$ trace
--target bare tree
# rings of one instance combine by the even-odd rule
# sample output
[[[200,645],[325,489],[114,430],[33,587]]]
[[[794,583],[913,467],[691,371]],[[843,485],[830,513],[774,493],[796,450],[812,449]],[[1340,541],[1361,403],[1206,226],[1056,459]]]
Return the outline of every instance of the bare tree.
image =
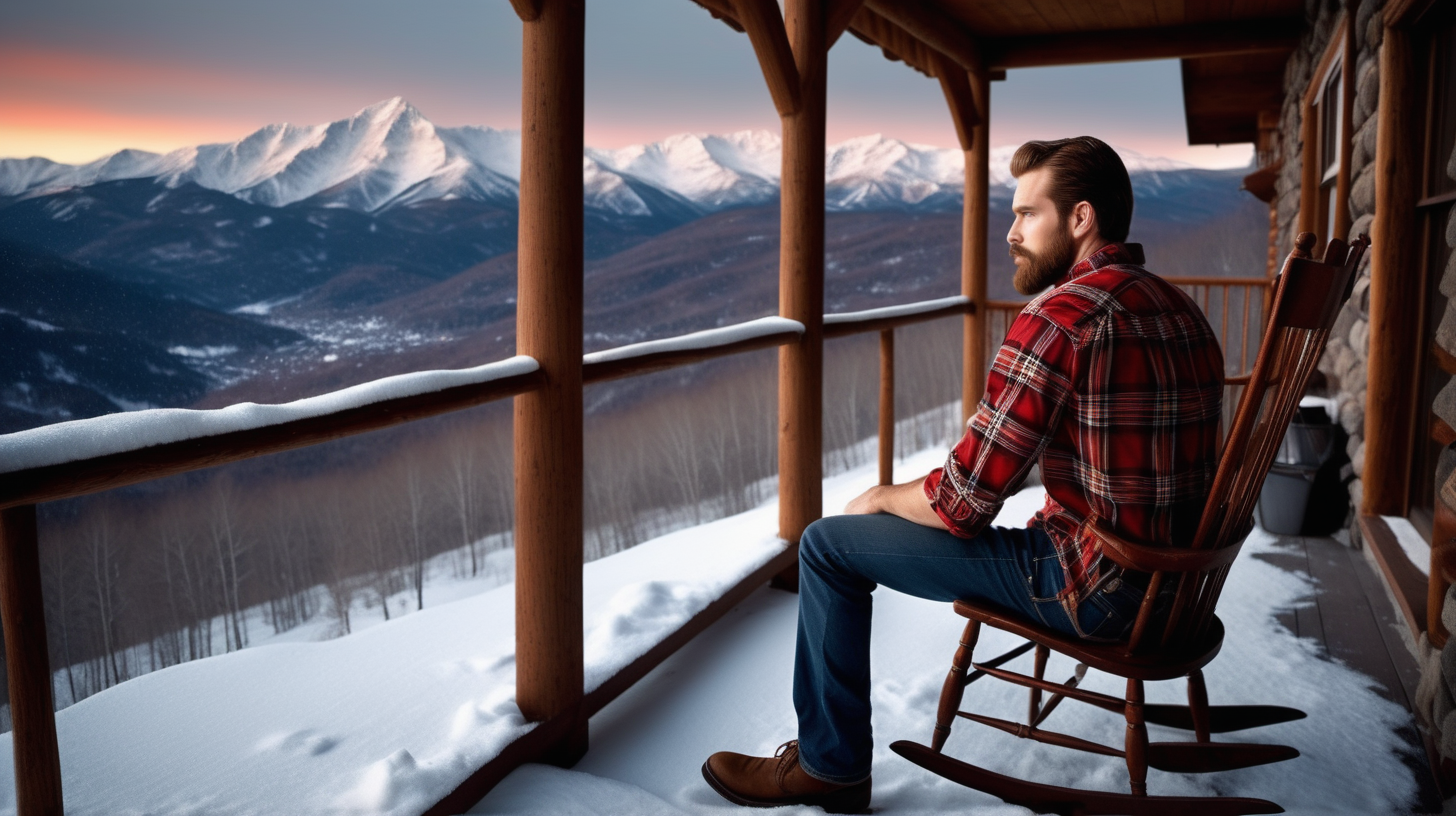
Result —
[[[241,597],[244,564],[243,559],[248,548],[236,517],[236,500],[231,480],[223,476],[212,480],[212,512],[210,516],[211,537],[215,556],[214,564],[225,604],[227,647],[228,651],[246,647],[246,621],[243,612]]]
[[[103,504],[90,518],[85,533],[93,609],[97,617],[97,634],[100,640],[104,686],[115,685],[125,679],[123,655],[118,654],[120,643],[118,620],[122,599],[118,592],[121,570],[112,530],[111,511]]]
[[[73,670],[74,659],[71,640],[72,624],[70,612],[72,606],[74,590],[69,555],[69,543],[63,540],[49,539],[41,549],[44,591],[49,634],[59,641],[59,662],[63,667],[72,704],[80,699]]]
[[[463,548],[468,550],[471,577],[477,576],[479,568],[475,528],[481,489],[476,447],[470,444],[456,444],[450,446],[447,457],[449,467],[446,480],[446,495],[450,498],[460,530],[460,540]]]

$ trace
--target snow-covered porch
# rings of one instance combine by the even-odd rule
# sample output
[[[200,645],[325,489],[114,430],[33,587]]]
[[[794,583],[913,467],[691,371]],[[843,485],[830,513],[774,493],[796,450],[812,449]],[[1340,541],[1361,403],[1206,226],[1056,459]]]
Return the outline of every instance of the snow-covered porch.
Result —
[[[514,703],[513,586],[505,585],[328,642],[277,644],[177,666],[113,688],[59,713],[57,721],[69,813],[421,813],[527,727]],[[1398,621],[1363,556],[1331,540],[1279,539],[1257,531],[1231,576],[1219,610],[1230,631],[1223,652],[1206,671],[1212,702],[1290,705],[1310,712],[1307,719],[1223,738],[1289,743],[1303,754],[1291,763],[1201,777],[1153,773],[1149,786],[1155,793],[1217,793],[1270,798],[1293,812],[1385,813],[1440,810],[1407,701],[1413,667],[1399,640]],[[797,596],[763,587],[591,719],[591,749],[572,770],[528,764],[513,773],[472,810],[478,813],[685,813],[732,808],[703,783],[698,766],[713,750],[768,751],[795,733],[789,691]],[[587,565],[585,579],[587,684],[589,689],[656,643],[776,551],[774,504],[675,533]],[[931,725],[937,693],[962,622],[948,607],[883,590],[878,596],[874,650],[877,753],[874,809],[879,813],[1025,812],[925,773],[887,750],[894,738],[924,739]],[[954,733],[948,750],[971,761],[1043,781],[1118,790],[1125,784],[1123,764],[1022,741],[965,723]],[[1121,740],[1120,718],[1069,704],[1058,710],[1055,728],[1110,744]],[[876,477],[872,465],[825,480],[825,509],[831,513]],[[1018,711],[1025,703],[1017,690],[984,680],[966,698],[978,710]],[[0,812],[15,812],[8,734],[0,740]],[[1038,487],[1009,501],[1000,522],[1021,524],[1041,502]],[[941,451],[929,450],[897,464],[897,478],[910,478],[939,463]],[[1150,685],[1150,701],[1179,702],[1184,692],[1179,683]],[[989,631],[981,642],[993,654],[1013,644]],[[1092,674],[1089,688],[1106,691],[1113,679]],[[1072,670],[1054,657],[1049,676],[1058,679]]]
[[[1254,796],[1272,799],[1292,813],[1439,813],[1442,806],[1411,709],[1419,673],[1401,632],[1406,628],[1369,558],[1335,539],[1278,537],[1257,529],[1248,541],[1219,604],[1229,632],[1223,651],[1205,671],[1213,704],[1257,703],[1294,706],[1309,713],[1305,720],[1219,737],[1229,741],[1284,742],[1302,752],[1293,762],[1207,776],[1151,772],[1148,790],[1157,794]],[[771,754],[779,742],[794,737],[795,719],[789,696],[797,602],[793,595],[764,587],[591,719],[592,748],[572,770],[530,764],[515,771],[470,812],[481,814],[683,814],[734,810],[702,781],[699,766],[716,749]],[[964,621],[945,606],[882,589],[877,594],[873,650],[876,751],[873,808],[876,813],[1023,813],[1027,811],[927,773],[888,750],[893,739],[928,740],[941,683]],[[1123,763],[1025,741],[960,721],[946,749],[955,756],[1006,773],[1053,784],[1121,791],[1126,787]],[[1121,743],[1122,719],[1083,705],[1058,709],[1056,729],[1108,744]],[[985,680],[967,690],[971,709],[1012,717],[1025,706],[1024,690]],[[1030,515],[1041,498],[1034,487],[1007,504],[1001,523]],[[1150,684],[1149,702],[1184,703],[1182,683]],[[1004,633],[983,629],[980,654],[999,654],[1017,643]],[[853,494],[855,473],[826,483],[826,505]],[[899,479],[936,464],[929,452],[898,467]],[[1093,672],[1086,687],[1116,694],[1120,680]],[[1071,675],[1072,662],[1054,655],[1047,677],[1058,680]],[[1181,739],[1179,731],[1155,728],[1153,739]]]

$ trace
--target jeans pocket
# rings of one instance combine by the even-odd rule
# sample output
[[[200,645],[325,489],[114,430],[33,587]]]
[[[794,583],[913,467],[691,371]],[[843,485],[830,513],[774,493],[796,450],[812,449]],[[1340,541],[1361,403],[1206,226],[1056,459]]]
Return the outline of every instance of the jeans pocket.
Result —
[[[1078,636],[1085,640],[1113,642],[1123,639],[1134,617],[1126,614],[1110,597],[1101,592],[1095,592],[1077,605],[1074,621]]]

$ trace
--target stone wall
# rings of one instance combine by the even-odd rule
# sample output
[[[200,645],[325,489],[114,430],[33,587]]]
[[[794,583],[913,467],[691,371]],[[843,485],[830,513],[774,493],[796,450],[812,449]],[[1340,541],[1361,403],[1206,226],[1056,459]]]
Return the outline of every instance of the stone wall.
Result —
[[[1285,100],[1280,119],[1280,155],[1284,161],[1277,184],[1278,258],[1282,259],[1293,246],[1300,206],[1302,138],[1301,129],[1303,99],[1319,63],[1336,32],[1343,4],[1337,0],[1308,0],[1305,14],[1311,25],[1286,66],[1284,81]],[[1331,390],[1341,397],[1339,422],[1348,435],[1347,452],[1351,460],[1354,478],[1349,487],[1353,508],[1361,505],[1364,452],[1364,430],[1369,328],[1369,254],[1365,255],[1352,295],[1335,324],[1319,369],[1326,375]],[[1353,141],[1350,171],[1351,185],[1349,203],[1353,234],[1370,233],[1374,207],[1374,170],[1379,82],[1378,67],[1383,24],[1380,12],[1385,0],[1361,0],[1355,18],[1357,60],[1353,70],[1346,65],[1347,80],[1355,82],[1356,96],[1350,124]],[[1330,236],[1320,236],[1322,246]]]

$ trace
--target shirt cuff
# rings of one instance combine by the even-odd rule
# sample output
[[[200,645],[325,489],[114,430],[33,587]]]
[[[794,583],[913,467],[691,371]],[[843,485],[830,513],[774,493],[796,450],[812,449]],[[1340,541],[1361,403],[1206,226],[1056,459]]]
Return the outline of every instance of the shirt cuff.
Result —
[[[969,538],[962,529],[961,523],[951,517],[941,509],[938,503],[939,488],[943,474],[943,468],[936,468],[929,473],[924,481],[924,493],[929,502],[932,509],[951,533],[959,538]]]

